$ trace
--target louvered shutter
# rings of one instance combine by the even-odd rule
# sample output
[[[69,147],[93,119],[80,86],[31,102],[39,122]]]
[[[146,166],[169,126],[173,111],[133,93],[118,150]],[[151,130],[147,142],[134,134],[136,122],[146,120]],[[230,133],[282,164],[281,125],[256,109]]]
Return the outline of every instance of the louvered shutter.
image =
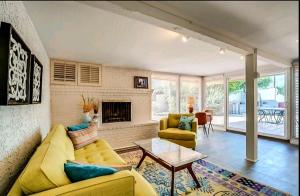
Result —
[[[79,83],[80,85],[97,86],[101,86],[101,65],[91,64],[79,64]]]
[[[65,84],[76,85],[77,83],[77,64],[74,62],[69,62],[57,60],[52,60],[51,63],[51,83],[54,84]]]

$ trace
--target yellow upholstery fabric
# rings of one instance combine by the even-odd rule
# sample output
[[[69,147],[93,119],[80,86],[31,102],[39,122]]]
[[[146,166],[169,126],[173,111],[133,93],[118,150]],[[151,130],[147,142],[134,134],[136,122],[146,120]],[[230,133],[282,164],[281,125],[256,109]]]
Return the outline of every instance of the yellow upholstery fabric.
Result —
[[[147,195],[151,196],[156,194],[151,185],[139,174],[133,170],[131,171],[121,171],[114,174],[95,178],[74,183],[71,183],[64,172],[64,163],[68,160],[73,160],[86,162],[90,163],[109,164],[119,165],[126,164],[121,158],[111,147],[105,140],[99,139],[95,142],[75,151],[71,142],[63,126],[62,125],[54,126],[42,143],[38,148],[19,177],[16,181],[8,194],[10,196],[20,196],[25,194],[44,195],[99,195],[108,196]]]
[[[134,196],[135,187],[134,186],[135,182],[132,172],[128,171],[121,171],[114,174],[105,176],[98,177],[78,182],[70,184],[56,188],[46,191],[35,194],[32,195],[37,196],[52,196],[56,195],[73,196],[84,196],[88,195],[93,196]]]
[[[162,118],[160,121],[160,130],[164,130],[168,128],[168,118]]]
[[[45,190],[52,188],[70,183],[70,182],[65,173],[63,164],[69,159],[74,161],[74,149],[72,143],[68,137],[66,131],[62,125],[58,125],[53,127],[52,131],[50,133],[43,142],[41,146],[37,150],[31,159],[28,165],[25,169],[20,176],[19,182],[22,189],[24,193],[28,194]]]
[[[168,117],[168,127],[171,128],[178,128],[179,123],[181,116],[193,116],[193,114],[169,114]]]
[[[161,138],[169,139],[184,140],[195,140],[195,133],[188,130],[181,130],[177,128],[167,128],[169,129],[162,130],[158,132],[158,136]]]
[[[185,147],[194,149],[196,147],[198,123],[197,119],[195,118],[192,123],[192,131],[177,129],[179,122],[181,116],[191,116],[194,114],[170,114],[169,113],[168,118],[162,118],[160,121],[160,130],[157,135],[161,138],[166,139],[172,142]]]
[[[132,170],[132,175],[133,173],[136,182],[135,185],[135,196],[155,196],[157,195],[153,188],[152,187],[139,173],[134,170]]]
[[[105,149],[107,150],[98,150],[93,152],[81,153],[79,154],[75,153],[76,158],[74,159],[77,161],[92,163],[101,164],[126,164],[116,152],[110,149]]]
[[[65,152],[57,146],[50,142],[49,144],[45,144],[39,147],[39,148],[32,158],[28,166],[20,177],[20,181],[21,188],[26,194],[30,194],[53,188],[67,184],[71,183],[70,182],[64,171],[64,164],[67,159]]]

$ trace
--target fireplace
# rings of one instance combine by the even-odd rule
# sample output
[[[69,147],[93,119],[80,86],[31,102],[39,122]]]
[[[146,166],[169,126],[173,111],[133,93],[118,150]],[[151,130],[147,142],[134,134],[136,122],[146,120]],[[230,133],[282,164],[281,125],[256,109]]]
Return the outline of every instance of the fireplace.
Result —
[[[106,123],[119,122],[131,121],[131,102],[102,102],[102,123]]]

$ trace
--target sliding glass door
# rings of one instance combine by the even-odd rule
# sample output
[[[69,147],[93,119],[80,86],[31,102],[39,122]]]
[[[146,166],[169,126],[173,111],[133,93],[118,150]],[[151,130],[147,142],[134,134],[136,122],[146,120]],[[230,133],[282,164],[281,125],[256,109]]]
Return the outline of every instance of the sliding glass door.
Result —
[[[287,87],[286,83],[287,79],[287,74],[284,72],[281,73],[264,75],[257,79],[257,123],[258,133],[262,135],[286,139],[288,134],[286,132],[287,128]],[[227,113],[228,115],[227,125],[227,129],[230,130],[245,132],[246,130],[246,96],[245,79],[239,78],[235,78],[231,79],[228,79],[227,85],[228,95]]]
[[[246,101],[245,84],[245,80],[243,79],[228,79],[227,86],[228,94],[227,92],[228,97],[227,112],[228,117],[227,118],[227,129],[232,130],[241,131],[245,132],[246,128]]]
[[[258,132],[262,135],[274,136],[279,137],[285,137],[286,135],[285,133],[287,108],[286,99],[287,101],[286,94],[286,75],[287,74],[283,73],[268,75],[258,78],[257,83],[257,88],[258,92],[257,96],[258,100],[257,105],[258,105],[257,109],[258,121],[257,119],[258,127]]]

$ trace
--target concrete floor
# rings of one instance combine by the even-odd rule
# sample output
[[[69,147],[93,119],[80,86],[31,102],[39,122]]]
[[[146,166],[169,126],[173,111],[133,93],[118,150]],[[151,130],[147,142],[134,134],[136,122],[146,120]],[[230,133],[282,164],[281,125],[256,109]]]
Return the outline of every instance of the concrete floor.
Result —
[[[299,169],[299,148],[286,142],[260,138],[258,140],[258,160],[256,163],[252,163],[245,160],[245,135],[215,130],[214,132],[210,132],[209,138],[203,134],[202,128],[199,128],[198,143],[196,150],[209,156],[205,160],[220,166],[233,172],[241,174],[263,184],[268,185],[296,196],[299,195],[298,186],[299,188],[299,179],[298,175]]]

